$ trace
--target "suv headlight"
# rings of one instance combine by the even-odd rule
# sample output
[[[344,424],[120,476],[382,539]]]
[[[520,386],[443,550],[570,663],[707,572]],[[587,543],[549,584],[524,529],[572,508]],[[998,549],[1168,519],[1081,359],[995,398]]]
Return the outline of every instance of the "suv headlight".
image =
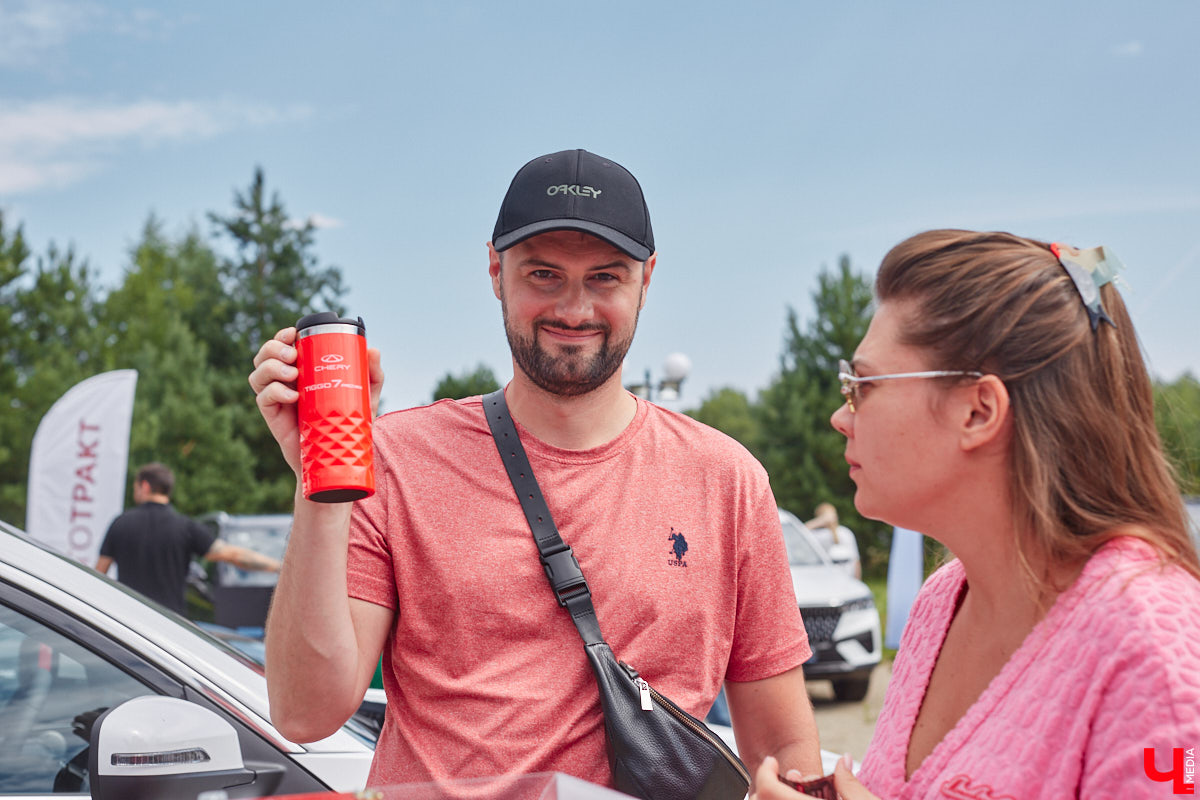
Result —
[[[847,612],[854,611],[872,609],[876,607],[872,596],[866,596],[846,603],[842,608],[843,612]]]

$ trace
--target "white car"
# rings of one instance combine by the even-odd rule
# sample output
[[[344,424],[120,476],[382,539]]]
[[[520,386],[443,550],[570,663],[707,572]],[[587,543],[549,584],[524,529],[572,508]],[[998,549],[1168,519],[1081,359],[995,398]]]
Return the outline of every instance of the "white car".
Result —
[[[202,709],[195,728],[218,738],[223,727],[236,742],[233,752],[239,791],[229,797],[359,790],[365,786],[385,707],[382,691],[370,689],[359,712],[331,737],[301,746],[286,739],[270,723],[265,679],[255,642],[240,642],[232,631],[224,634],[247,653],[119,584],[29,539],[21,532],[0,521],[0,796],[24,799],[91,795],[92,786],[112,765],[97,763],[92,747],[92,727],[102,728],[108,742],[180,745],[181,749],[156,755],[175,757],[190,741],[182,721]],[[136,727],[161,713],[172,715],[149,735],[140,735]],[[736,748],[730,727],[711,720],[711,728]],[[133,790],[109,781],[108,796],[128,798]],[[188,779],[186,764],[167,778]],[[838,756],[822,752],[827,769]]]
[[[152,695],[183,699],[213,712],[234,728],[247,769],[258,774],[255,794],[355,791],[365,787],[378,731],[354,717],[340,731],[321,741],[300,745],[287,740],[270,724],[265,680],[261,666],[187,621],[101,575],[58,554],[0,522],[0,795],[34,799],[64,795],[89,796],[90,728],[99,714],[132,698]]]
[[[880,618],[870,588],[833,563],[809,530],[796,516],[779,508],[779,517],[791,567],[793,585],[813,655],[804,666],[806,679],[830,679],[835,697],[843,701],[858,701],[866,698],[871,673],[881,660],[882,646]]]

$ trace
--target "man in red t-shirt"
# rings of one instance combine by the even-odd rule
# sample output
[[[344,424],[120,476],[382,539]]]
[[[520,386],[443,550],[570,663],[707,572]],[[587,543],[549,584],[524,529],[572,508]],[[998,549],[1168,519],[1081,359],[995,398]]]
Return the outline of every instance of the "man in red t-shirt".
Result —
[[[500,301],[515,370],[505,398],[554,519],[589,580],[599,622],[615,654],[687,711],[702,717],[724,685],[741,755],[752,771],[768,754],[805,774],[821,772],[816,729],[800,666],[810,654],[791,584],[774,500],[763,468],[738,443],[705,426],[640,399],[622,388],[621,371],[657,260],[641,186],[622,166],[581,149],[538,157],[517,172],[504,199],[488,251],[492,289]],[[547,586],[531,535],[476,397],[388,414],[375,420],[377,494],[353,504],[312,504],[297,490],[294,524],[267,628],[267,675],[274,723],[289,738],[306,742],[331,734],[354,712],[381,656],[389,707],[370,778],[373,785],[557,770],[611,786],[598,693],[579,636]],[[250,378],[261,411],[298,478],[300,471],[294,329],[289,327],[261,346]],[[370,351],[372,396],[376,405],[383,379],[378,351]]]

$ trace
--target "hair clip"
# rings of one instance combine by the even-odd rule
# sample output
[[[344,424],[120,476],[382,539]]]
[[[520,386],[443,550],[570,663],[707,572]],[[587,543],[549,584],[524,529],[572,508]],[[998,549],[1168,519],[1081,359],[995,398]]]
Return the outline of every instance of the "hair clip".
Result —
[[[1115,324],[1103,307],[1099,291],[1102,286],[1117,279],[1117,271],[1123,269],[1124,265],[1116,256],[1103,246],[1082,250],[1060,243],[1051,243],[1050,248],[1072,280],[1089,315],[1092,331],[1096,331],[1102,319],[1115,327]]]

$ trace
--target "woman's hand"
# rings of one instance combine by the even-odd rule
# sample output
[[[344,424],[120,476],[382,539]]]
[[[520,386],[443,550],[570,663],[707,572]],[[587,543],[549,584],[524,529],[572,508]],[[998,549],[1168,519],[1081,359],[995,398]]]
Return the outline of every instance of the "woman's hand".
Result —
[[[793,789],[779,779],[777,759],[771,757],[766,757],[756,772],[755,779],[756,792],[753,797],[757,800],[795,800],[811,797]],[[854,775],[851,768],[852,758],[848,754],[838,761],[833,774],[835,787],[843,800],[880,800],[863,786]],[[788,770],[787,779],[797,782],[811,779],[818,776],[801,776],[797,770]]]
[[[871,793],[858,779],[852,771],[852,760],[850,755],[846,754],[838,762],[833,773],[835,786],[843,800],[880,800],[877,796]]]

